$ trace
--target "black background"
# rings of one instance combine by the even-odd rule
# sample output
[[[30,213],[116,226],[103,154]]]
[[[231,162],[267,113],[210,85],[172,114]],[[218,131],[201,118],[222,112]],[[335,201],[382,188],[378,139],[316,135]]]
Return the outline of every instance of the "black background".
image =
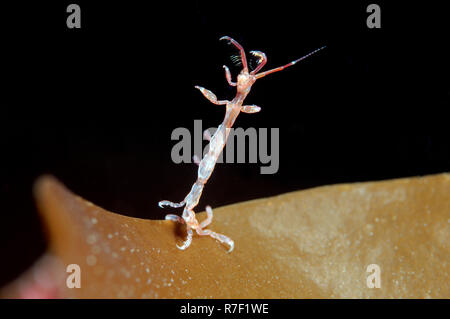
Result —
[[[221,99],[231,99],[235,92],[226,82],[222,65],[227,64],[235,77],[239,71],[228,58],[237,52],[218,39],[224,35],[232,36],[248,50],[262,50],[268,57],[267,69],[282,65],[326,44],[326,49],[289,69],[257,81],[245,103],[261,105],[262,111],[256,114],[241,114],[235,123],[236,127],[280,128],[280,167],[276,175],[260,175],[260,164],[218,164],[204,192],[197,211],[209,203],[213,207],[328,184],[386,179],[450,171],[450,147],[447,111],[450,103],[448,34],[449,24],[446,9],[436,4],[399,1],[373,1],[381,6],[382,29],[367,29],[366,22],[368,1],[247,1],[224,2],[202,1],[165,2],[111,1],[76,1],[81,7],[82,28],[69,30],[66,26],[68,1],[38,1],[1,3],[1,66],[0,164],[1,242],[0,286],[16,277],[45,251],[45,240],[31,193],[34,180],[45,172],[54,175],[76,193],[109,210],[133,217],[160,219],[168,212],[157,207],[159,199],[182,200],[196,179],[196,166],[192,164],[173,164],[170,155],[174,142],[169,137],[176,127],[193,128],[194,119],[202,119],[204,128],[216,126],[223,120],[224,108],[210,103],[193,87],[198,84],[211,90]]]

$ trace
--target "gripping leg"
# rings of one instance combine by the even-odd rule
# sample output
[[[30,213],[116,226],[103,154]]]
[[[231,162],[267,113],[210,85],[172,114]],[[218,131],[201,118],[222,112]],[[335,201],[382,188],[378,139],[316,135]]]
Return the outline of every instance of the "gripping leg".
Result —
[[[262,109],[259,106],[255,105],[244,105],[242,108],[242,112],[247,113],[256,113],[260,111]]]
[[[207,207],[206,205],[207,218],[200,223],[200,227],[203,228],[208,226],[212,221],[213,217],[213,213],[212,208],[208,205]]]
[[[180,247],[177,243],[177,248],[181,249],[179,250],[184,250],[189,247],[192,241],[193,232],[192,229],[188,228],[187,231],[187,237],[183,244]]]
[[[223,65],[223,67],[225,70],[227,82],[228,82],[230,86],[236,86],[237,84],[233,82],[232,82],[231,78],[231,74],[229,68],[227,66]]]
[[[185,201],[184,200],[181,202],[177,203],[171,202],[167,200],[163,200],[158,203],[159,207],[164,208],[164,206],[169,206],[174,208],[178,208],[183,206],[185,205]]]
[[[212,231],[208,229],[204,230],[199,228],[197,229],[196,230],[198,235],[202,236],[206,236],[207,235],[212,237],[220,242],[229,246],[229,248],[228,252],[231,252],[234,248],[234,241],[230,238],[222,234],[217,233]]]
[[[255,74],[264,67],[264,66],[267,62],[267,58],[265,54],[263,52],[259,51],[250,51],[251,54],[258,58],[258,65],[252,72],[251,70],[251,74]]]
[[[224,105],[228,103],[230,102],[226,100],[217,100],[217,98],[215,94],[211,92],[211,91],[199,86],[195,86],[195,88],[196,88],[201,91],[201,92],[208,100],[214,104],[219,105]]]

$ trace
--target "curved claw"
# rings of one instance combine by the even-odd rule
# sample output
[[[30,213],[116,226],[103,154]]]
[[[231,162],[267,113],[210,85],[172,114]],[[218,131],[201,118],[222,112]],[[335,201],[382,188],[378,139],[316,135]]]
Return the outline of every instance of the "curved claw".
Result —
[[[224,239],[226,240],[221,241],[223,240],[217,239],[223,244],[225,244],[229,246],[229,248],[227,252],[227,253],[231,253],[233,251],[234,247],[234,241],[230,238],[226,236],[219,234],[220,235],[226,238]]]
[[[223,36],[218,40],[226,40],[230,41],[233,40],[231,37],[227,36]]]
[[[178,244],[176,245],[178,249],[183,250],[184,250],[189,247],[192,241],[192,239],[193,233],[191,229],[188,229],[187,232],[188,234],[186,239],[183,244],[184,245],[179,246]]]
[[[251,73],[251,74],[255,74],[264,67],[264,66],[267,62],[267,59],[266,54],[260,51],[250,51],[251,54],[258,58],[258,65]]]
[[[236,41],[232,38],[228,36],[224,36],[219,39],[220,40],[226,40],[233,44],[237,49],[239,49],[241,55],[241,59],[243,67],[243,70],[248,71],[247,62],[245,52],[242,46]]]
[[[209,206],[206,206],[207,218],[200,223],[200,228],[204,228],[208,226],[212,221],[213,217],[213,212],[211,206],[207,205]]]
[[[230,247],[228,251],[227,252],[227,253],[231,253],[233,251],[234,247],[234,241],[230,239],[231,242],[229,244]]]
[[[231,253],[233,251],[234,247],[234,241],[230,238],[224,235],[212,232],[212,234],[210,234],[211,237],[217,240],[222,244],[228,245],[229,247],[229,249],[227,251],[227,253]]]
[[[208,229],[204,229],[198,228],[196,230],[199,236],[209,236],[217,240],[221,243],[229,246],[228,253],[232,252],[234,248],[234,241],[230,238],[222,234],[217,233]]]

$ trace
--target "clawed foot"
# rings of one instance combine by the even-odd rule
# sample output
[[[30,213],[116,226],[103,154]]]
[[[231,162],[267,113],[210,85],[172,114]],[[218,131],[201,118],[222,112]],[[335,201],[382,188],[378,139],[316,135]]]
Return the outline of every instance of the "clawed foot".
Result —
[[[189,247],[192,241],[192,238],[193,234],[192,229],[188,228],[187,233],[187,238],[181,246],[177,244],[176,246],[181,250],[185,250],[188,246]],[[180,216],[172,214],[169,214],[165,216],[165,220],[170,220],[174,222],[177,222],[181,224],[185,224],[185,220]]]
[[[228,252],[231,252],[234,248],[234,241],[230,238],[222,234],[217,233],[212,231],[208,229],[202,229],[208,226],[212,221],[213,217],[213,212],[211,207],[210,206],[206,206],[206,208],[207,218],[203,221],[200,224],[200,228],[196,229],[196,231],[198,235],[203,236],[207,235],[212,237],[220,242],[229,246],[229,248]]]
[[[217,233],[212,231],[208,229],[202,229],[208,226],[212,222],[213,216],[213,212],[211,206],[206,206],[207,218],[201,222],[196,230],[197,234],[201,236],[210,236],[220,242],[229,246],[228,252],[233,251],[234,247],[234,241],[230,238],[222,234]],[[187,237],[181,246],[177,244],[177,249],[184,250],[189,247],[192,241],[193,233],[192,228],[187,225]],[[180,216],[172,214],[165,215],[165,220],[169,220],[183,224],[186,224],[185,220]]]
[[[176,245],[178,249],[183,250],[184,250],[189,247],[192,241],[193,232],[192,229],[188,229],[187,232],[187,237],[183,244],[180,247],[178,244]]]
[[[234,241],[230,238],[222,234],[217,233],[212,231],[208,229],[205,230],[201,229],[197,229],[197,234],[201,236],[204,236],[208,235],[217,240],[223,244],[225,244],[229,246],[228,253],[232,252],[234,248]]]

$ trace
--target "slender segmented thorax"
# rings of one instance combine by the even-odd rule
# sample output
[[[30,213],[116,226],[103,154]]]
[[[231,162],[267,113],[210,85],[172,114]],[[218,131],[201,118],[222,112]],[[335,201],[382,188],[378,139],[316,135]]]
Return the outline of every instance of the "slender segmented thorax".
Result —
[[[192,186],[191,190],[185,199],[186,204],[186,208],[189,210],[193,209],[198,203],[204,187],[204,185],[210,177],[213,171],[218,158],[224,147],[226,143],[229,133],[230,129],[225,126],[226,125],[221,124],[215,133],[210,140],[209,149],[207,153],[204,157],[199,164],[198,173],[198,177],[196,183]]]
[[[198,204],[201,195],[205,184],[197,180],[197,182],[192,186],[191,190],[185,199],[186,205],[186,209],[191,210]]]

